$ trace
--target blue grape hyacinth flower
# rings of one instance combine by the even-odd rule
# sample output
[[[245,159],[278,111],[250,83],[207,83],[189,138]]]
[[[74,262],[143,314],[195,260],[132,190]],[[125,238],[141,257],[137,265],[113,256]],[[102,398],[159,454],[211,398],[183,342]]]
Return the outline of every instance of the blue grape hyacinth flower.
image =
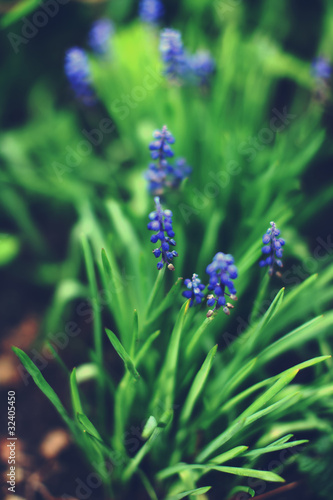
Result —
[[[141,0],[139,6],[139,14],[142,21],[148,23],[152,24],[156,24],[162,18],[164,14],[164,6],[160,0]]]
[[[198,274],[193,274],[192,279],[185,279],[184,284],[188,290],[183,291],[182,294],[185,298],[190,299],[190,308],[195,304],[201,304],[201,303],[205,296],[203,292],[205,285],[201,283],[201,281],[198,276]]]
[[[208,86],[210,78],[214,72],[216,67],[214,60],[208,51],[201,50],[189,57],[189,67],[192,73],[195,80],[199,86]]]
[[[187,63],[183,45],[181,33],[173,29],[167,28],[162,31],[160,37],[160,53],[165,66],[164,74],[171,80],[176,80],[181,78],[184,74],[187,68]]]
[[[145,178],[150,182],[148,188],[150,192],[155,195],[160,195],[164,193],[165,188],[177,188],[184,179],[189,176],[192,170],[187,164],[185,159],[177,159],[174,166],[171,165],[168,160],[174,156],[173,152],[170,145],[174,144],[175,140],[174,136],[169,132],[166,126],[163,126],[162,130],[156,130],[153,135],[155,140],[150,143],[149,148],[151,152],[151,157],[157,163],[151,162],[145,174]]]
[[[212,316],[214,312],[222,307],[225,314],[229,315],[234,306],[226,301],[226,296],[233,300],[237,300],[236,294],[236,290],[234,286],[233,280],[237,278],[238,274],[236,266],[234,264],[234,259],[232,255],[219,252],[214,257],[212,263],[209,264],[206,269],[207,274],[210,276],[209,281],[208,290],[214,292],[207,296],[207,305],[210,307],[214,306],[214,308],[208,311],[207,316],[208,317]]]
[[[166,126],[163,126],[161,131],[157,130],[153,133],[154,141],[150,143],[149,147],[151,154],[152,159],[162,161],[169,157],[173,157],[175,155],[169,145],[175,143],[175,139],[173,135],[169,132]]]
[[[65,55],[64,70],[71,86],[78,99],[87,105],[93,105],[96,101],[95,95],[91,85],[91,77],[88,58],[86,53],[83,49],[76,47],[68,49]]]
[[[265,258],[259,262],[260,267],[269,266],[269,275],[272,276],[274,272],[274,267],[277,266],[282,269],[283,265],[281,260],[283,253],[283,248],[282,248],[285,244],[285,240],[282,238],[277,238],[280,234],[280,230],[276,226],[275,222],[271,221],[270,224],[271,226],[264,235],[262,239],[264,245],[262,248],[262,252]],[[276,272],[277,276],[281,276],[280,272]]]
[[[177,244],[173,238],[175,235],[172,224],[172,212],[169,210],[163,210],[158,196],[154,198],[155,206],[155,210],[149,214],[150,221],[147,226],[148,230],[155,231],[155,234],[151,236],[151,242],[156,243],[160,240],[160,246],[152,251],[156,258],[162,257],[161,259],[157,264],[157,269],[161,270],[165,264],[168,269],[173,271],[175,269],[172,263],[173,259],[178,256],[178,253],[171,248]]]
[[[91,49],[96,53],[100,55],[104,55],[108,53],[109,49],[109,41],[112,36],[114,32],[114,26],[112,22],[108,19],[101,19],[94,22],[90,30],[88,37],[88,43]]]

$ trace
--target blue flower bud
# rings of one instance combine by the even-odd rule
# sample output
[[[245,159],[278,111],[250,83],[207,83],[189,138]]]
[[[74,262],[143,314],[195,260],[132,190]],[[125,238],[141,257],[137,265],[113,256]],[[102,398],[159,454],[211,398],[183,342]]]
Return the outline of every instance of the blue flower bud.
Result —
[[[173,258],[178,256],[176,251],[169,252],[170,245],[175,246],[176,242],[164,233],[168,233],[165,227],[165,220],[167,220],[168,227],[172,230],[171,216],[172,214],[169,210],[163,211],[159,197],[155,197],[154,201],[157,209],[149,214],[149,218],[152,219],[147,226],[149,230],[156,231],[156,234],[152,235],[150,239],[153,244],[160,240],[161,244],[159,248],[152,250],[156,258],[162,256],[160,263],[158,261],[157,267],[160,271],[163,267],[165,263],[169,269],[173,271],[174,267],[170,262]]]
[[[207,317],[209,317],[222,306],[225,313],[229,315],[229,309],[234,307],[230,304],[228,302],[226,306],[226,295],[232,299],[236,299],[236,290],[232,280],[237,278],[238,274],[236,266],[234,264],[234,259],[232,255],[219,252],[214,256],[212,263],[207,266],[206,271],[209,276],[209,284],[208,289],[213,291],[213,295],[208,295],[207,305],[210,307],[214,306],[214,309],[207,312]]]
[[[205,285],[201,283],[201,281],[198,276],[197,274],[193,274],[192,278],[191,280],[187,279],[184,281],[184,285],[189,289],[183,292],[182,291],[182,295],[188,299],[191,299],[190,303],[190,307],[191,307],[195,304],[199,304],[203,301],[204,295],[203,290],[205,289]]]
[[[230,265],[228,269],[229,275],[231,279],[236,279],[238,276],[238,274],[236,266],[232,265]]]
[[[219,307],[220,307],[226,304],[226,300],[224,296],[219,296],[221,297],[218,297],[217,303]]]
[[[207,300],[207,305],[210,307],[214,305],[215,305],[215,298],[211,298]]]
[[[277,238],[280,234],[280,230],[276,226],[275,222],[270,222],[271,227],[267,230],[262,239],[262,240],[265,245],[262,249],[262,253],[269,256],[264,260],[260,260],[259,265],[261,267],[269,266],[269,276],[273,275],[274,271],[274,266],[282,267],[282,261],[280,260],[283,255],[283,248],[282,248],[285,244],[285,240],[282,238]]]

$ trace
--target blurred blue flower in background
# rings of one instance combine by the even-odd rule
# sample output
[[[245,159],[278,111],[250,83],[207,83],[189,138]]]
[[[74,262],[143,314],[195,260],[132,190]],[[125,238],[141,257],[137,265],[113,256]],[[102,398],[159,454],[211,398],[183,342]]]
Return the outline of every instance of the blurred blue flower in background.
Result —
[[[155,197],[154,200],[156,209],[148,215],[150,220],[147,226],[148,229],[157,232],[151,238],[151,243],[157,243],[160,239],[160,246],[152,251],[156,258],[162,257],[161,258],[157,265],[158,270],[162,269],[165,263],[167,265],[168,269],[173,271],[174,267],[171,262],[173,258],[178,256],[178,253],[170,248],[175,246],[177,244],[173,238],[175,234],[173,230],[172,221],[172,212],[169,210],[163,210],[160,201],[160,197]]]
[[[160,0],[141,0],[139,7],[139,14],[142,21],[153,24],[155,24],[163,17],[164,13],[164,6]]]
[[[328,60],[321,56],[314,59],[311,66],[313,76],[319,79],[328,79],[331,77],[332,71],[332,67]]]
[[[90,30],[88,37],[88,43],[91,49],[96,53],[102,55],[106,55],[109,51],[109,42],[114,32],[114,26],[112,22],[108,19],[101,19],[94,22]]]
[[[234,306],[226,301],[225,295],[229,296],[233,300],[237,300],[236,295],[236,290],[234,286],[233,280],[237,278],[238,274],[236,266],[234,264],[234,259],[232,255],[219,252],[214,257],[212,263],[207,266],[206,271],[210,277],[209,280],[208,290],[213,291],[213,293],[207,296],[207,305],[210,307],[214,306],[214,309],[208,311],[207,317],[210,317],[217,310],[222,307],[225,314],[229,315],[231,310]],[[229,293],[226,292],[226,288],[228,288]]]
[[[88,58],[86,52],[82,49],[77,47],[73,47],[68,49],[65,55],[64,70],[72,88],[74,91],[78,99],[87,105],[93,105],[96,101],[95,95],[91,85],[91,78]]]
[[[204,86],[208,85],[210,77],[214,72],[216,67],[215,62],[210,53],[204,50],[201,50],[196,53],[188,58],[188,64],[191,71],[195,79],[200,86]]]
[[[281,260],[283,252],[283,248],[282,248],[285,244],[285,240],[277,237],[280,235],[280,230],[276,226],[275,222],[271,221],[270,224],[271,226],[264,235],[262,239],[264,246],[262,249],[262,253],[267,257],[259,262],[260,267],[269,266],[269,275],[272,276],[274,272],[274,265],[280,267],[284,267]],[[280,275],[280,273],[278,272],[275,274]]]
[[[204,298],[205,296],[203,292],[204,288],[205,290],[205,285],[201,283],[201,281],[198,276],[198,274],[193,274],[192,279],[185,279],[184,284],[186,286],[187,290],[183,291],[182,294],[185,298],[190,299],[191,299],[190,303],[190,307],[191,307],[195,304],[200,304]]]
[[[188,165],[186,160],[183,158],[179,158],[175,160],[175,165],[173,169],[173,178],[171,182],[171,187],[176,188],[179,186],[184,179],[188,178],[192,171],[192,168]]]
[[[149,148],[151,152],[151,157],[158,163],[150,163],[144,177],[149,181],[148,190],[155,195],[159,195],[164,193],[165,188],[177,188],[185,178],[189,176],[192,170],[184,158],[177,159],[174,166],[169,163],[168,158],[174,157],[174,153],[169,145],[175,143],[175,138],[168,130],[166,126],[163,126],[162,130],[158,130],[154,132],[153,137],[156,139],[150,143]]]
[[[164,74],[171,80],[176,80],[182,77],[186,71],[187,67],[187,63],[183,45],[181,33],[173,29],[167,28],[162,31],[160,37],[160,53],[165,66]]]

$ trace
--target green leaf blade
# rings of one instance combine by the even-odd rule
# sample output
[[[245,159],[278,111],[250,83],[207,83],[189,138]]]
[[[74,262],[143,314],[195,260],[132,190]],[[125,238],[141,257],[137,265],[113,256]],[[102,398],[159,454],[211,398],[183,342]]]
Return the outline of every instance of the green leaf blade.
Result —
[[[126,370],[137,380],[139,380],[140,376],[136,369],[133,361],[119,340],[114,333],[110,330],[106,328],[105,329],[105,330],[110,341],[116,351],[121,359],[123,360]]]

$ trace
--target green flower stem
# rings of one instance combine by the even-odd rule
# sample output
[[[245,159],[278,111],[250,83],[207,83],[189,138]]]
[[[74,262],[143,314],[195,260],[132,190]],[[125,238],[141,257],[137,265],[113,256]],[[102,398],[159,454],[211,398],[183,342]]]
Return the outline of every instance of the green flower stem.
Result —
[[[259,292],[256,298],[253,309],[251,314],[250,321],[251,324],[256,320],[262,304],[263,299],[265,296],[267,291],[268,285],[270,281],[270,277],[266,271],[265,274],[259,288]]]
[[[105,386],[102,367],[103,367],[103,343],[102,341],[103,335],[101,314],[101,310],[99,304],[98,290],[92,254],[87,237],[83,234],[81,238],[86,267],[88,278],[90,294],[90,299],[93,311],[93,328],[94,348],[98,365],[100,367],[99,374],[97,381],[97,405],[99,418],[102,429],[104,429],[105,409],[105,400],[104,398]]]

